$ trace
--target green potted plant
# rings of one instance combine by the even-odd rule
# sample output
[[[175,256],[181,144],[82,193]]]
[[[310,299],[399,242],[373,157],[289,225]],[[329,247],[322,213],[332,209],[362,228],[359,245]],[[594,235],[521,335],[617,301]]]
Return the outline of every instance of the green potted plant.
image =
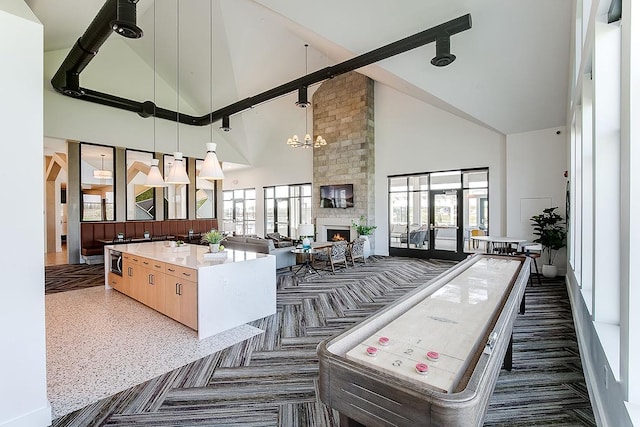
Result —
[[[212,230],[202,235],[201,240],[202,243],[208,243],[210,248],[210,252],[215,253],[221,250],[220,246],[220,242],[226,237],[220,232],[218,230],[212,229]]]
[[[355,229],[359,236],[364,238],[365,240],[363,248],[364,257],[368,258],[371,252],[371,247],[369,237],[378,226],[372,225],[368,225],[366,217],[362,215],[358,218],[358,222],[352,220],[352,225]]]
[[[372,225],[368,225],[365,215],[361,215],[357,223],[354,221],[352,221],[352,225],[355,229],[359,236],[370,236],[377,227],[378,226]]]
[[[539,236],[533,242],[541,244],[543,254],[546,254],[547,262],[543,264],[543,275],[546,277],[554,277],[557,273],[557,269],[554,262],[558,250],[566,246],[566,237],[567,233],[565,228],[563,219],[556,211],[557,207],[545,208],[541,214],[532,216],[531,219],[534,229],[533,235]]]

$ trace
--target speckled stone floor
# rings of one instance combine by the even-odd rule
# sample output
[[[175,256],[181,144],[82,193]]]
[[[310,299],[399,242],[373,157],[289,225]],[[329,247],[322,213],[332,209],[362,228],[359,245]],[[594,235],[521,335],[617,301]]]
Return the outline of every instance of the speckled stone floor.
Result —
[[[200,341],[196,332],[116,291],[97,286],[90,288],[47,295],[45,299],[47,335],[47,370],[48,396],[52,405],[54,419],[104,398],[221,350],[263,332],[259,329],[249,325],[244,325]]]

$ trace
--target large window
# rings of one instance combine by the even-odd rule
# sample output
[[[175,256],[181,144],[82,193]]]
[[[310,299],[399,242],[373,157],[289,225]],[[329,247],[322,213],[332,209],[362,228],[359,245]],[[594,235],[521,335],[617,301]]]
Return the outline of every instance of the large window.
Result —
[[[82,201],[81,210],[81,215],[82,221],[115,221],[114,188],[114,149],[110,147],[88,144],[84,143],[80,145],[80,153],[81,197]]]
[[[164,219],[186,219],[188,214],[187,209],[187,184],[171,184],[164,188]],[[164,155],[164,163],[165,179],[174,161],[174,157],[171,155]],[[183,161],[184,166],[187,171],[188,163],[185,157]]]
[[[199,178],[199,175],[204,161],[198,159],[196,162],[196,218],[216,218],[216,181],[212,181]]]
[[[155,220],[155,193],[154,188],[145,186],[145,184],[153,157],[153,153],[130,150],[126,150],[126,156],[127,172],[126,177],[127,181],[126,196],[127,220]]]
[[[428,249],[429,243],[425,236],[430,223],[429,218],[429,193],[428,174],[389,178],[390,238],[390,246],[399,248]]]
[[[289,185],[270,187],[264,187],[265,213],[265,234],[274,232],[278,232],[282,235],[298,238],[298,225],[304,223],[311,223],[312,201],[312,189],[311,184],[301,184],[299,185]]]
[[[231,223],[235,224],[235,233],[241,235],[251,235],[256,234],[256,193],[255,189],[240,189],[238,190],[228,190],[223,192],[223,219],[224,223]]]

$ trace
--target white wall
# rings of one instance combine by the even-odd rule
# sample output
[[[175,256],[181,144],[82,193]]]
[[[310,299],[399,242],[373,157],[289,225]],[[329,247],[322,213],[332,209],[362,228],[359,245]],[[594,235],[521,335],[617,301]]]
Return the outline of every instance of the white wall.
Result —
[[[564,127],[559,127],[530,132],[508,135],[506,149],[507,154],[506,165],[506,200],[507,204],[506,215],[507,226],[506,231],[507,235],[526,238],[530,241],[535,238],[530,220],[531,216],[541,213],[543,208],[558,207],[558,212],[564,219],[566,208],[565,199],[567,178],[563,177],[567,166],[567,135]],[[554,263],[562,273],[566,268],[565,248],[558,253]]]
[[[0,115],[2,122],[0,133],[5,160],[0,171],[0,180],[5,183],[2,198],[6,203],[0,211],[0,232],[4,241],[0,263],[2,274],[2,297],[0,301],[0,340],[2,347],[0,354],[0,426],[42,426],[50,424],[51,412],[46,393],[46,367],[44,285],[44,261],[41,250],[44,245],[43,200],[43,101],[42,74],[43,28],[22,0],[5,0],[0,5],[0,56],[4,60],[0,71],[0,91],[3,95],[0,101]]]
[[[505,232],[504,200],[505,202],[505,136],[472,123],[401,93],[382,84],[375,83],[375,145],[376,149],[375,180],[375,196],[376,200],[375,217],[377,229],[374,234],[376,254],[388,255],[388,176],[396,174],[418,173],[466,168],[489,167],[490,229],[492,233],[501,234]]]

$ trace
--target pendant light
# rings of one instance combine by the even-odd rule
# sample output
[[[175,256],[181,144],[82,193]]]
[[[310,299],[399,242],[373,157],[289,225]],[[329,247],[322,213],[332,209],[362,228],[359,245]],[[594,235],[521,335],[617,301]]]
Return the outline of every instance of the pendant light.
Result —
[[[224,175],[216,154],[216,143],[212,142],[208,142],[206,145],[207,152],[201,169],[199,174],[199,178],[210,180],[224,179]],[[213,47],[213,8],[212,4],[213,0],[210,0],[210,80],[210,111],[213,111]],[[213,123],[210,126],[211,137],[211,141],[213,141]],[[212,113],[210,113],[210,122],[212,123]]]
[[[176,2],[177,8],[177,38],[177,106],[176,110],[177,138],[177,151],[173,153],[174,161],[172,166],[166,179],[166,183],[171,184],[189,184],[190,182],[183,161],[183,153],[179,151],[180,149],[180,133],[179,129],[180,125],[179,118],[179,113],[180,71],[180,53],[179,36],[180,26],[179,1]]]
[[[114,176],[113,175],[111,170],[105,170],[104,165],[104,159],[105,155],[101,153],[101,169],[94,169],[93,173],[93,177],[100,180],[105,180],[110,179]]]
[[[154,22],[153,60],[154,64],[153,68],[154,72],[154,77],[153,82],[154,88],[153,111],[153,154],[154,158],[151,161],[151,166],[146,178],[145,184],[144,185],[148,187],[165,187],[166,185],[158,166],[159,160],[155,158],[156,148],[156,3],[154,2],[153,10]]]
[[[318,148],[327,144],[326,140],[322,136],[318,136],[315,142],[312,141],[312,137],[308,132],[308,107],[312,104],[308,101],[307,90],[307,86],[301,86],[298,90],[298,100],[295,104],[301,108],[305,108],[305,135],[304,140],[300,140],[297,135],[294,134],[291,138],[288,138],[287,143],[290,147],[295,148],[303,147],[304,148],[309,148],[311,147]],[[308,44],[305,44],[305,76],[308,76]]]

